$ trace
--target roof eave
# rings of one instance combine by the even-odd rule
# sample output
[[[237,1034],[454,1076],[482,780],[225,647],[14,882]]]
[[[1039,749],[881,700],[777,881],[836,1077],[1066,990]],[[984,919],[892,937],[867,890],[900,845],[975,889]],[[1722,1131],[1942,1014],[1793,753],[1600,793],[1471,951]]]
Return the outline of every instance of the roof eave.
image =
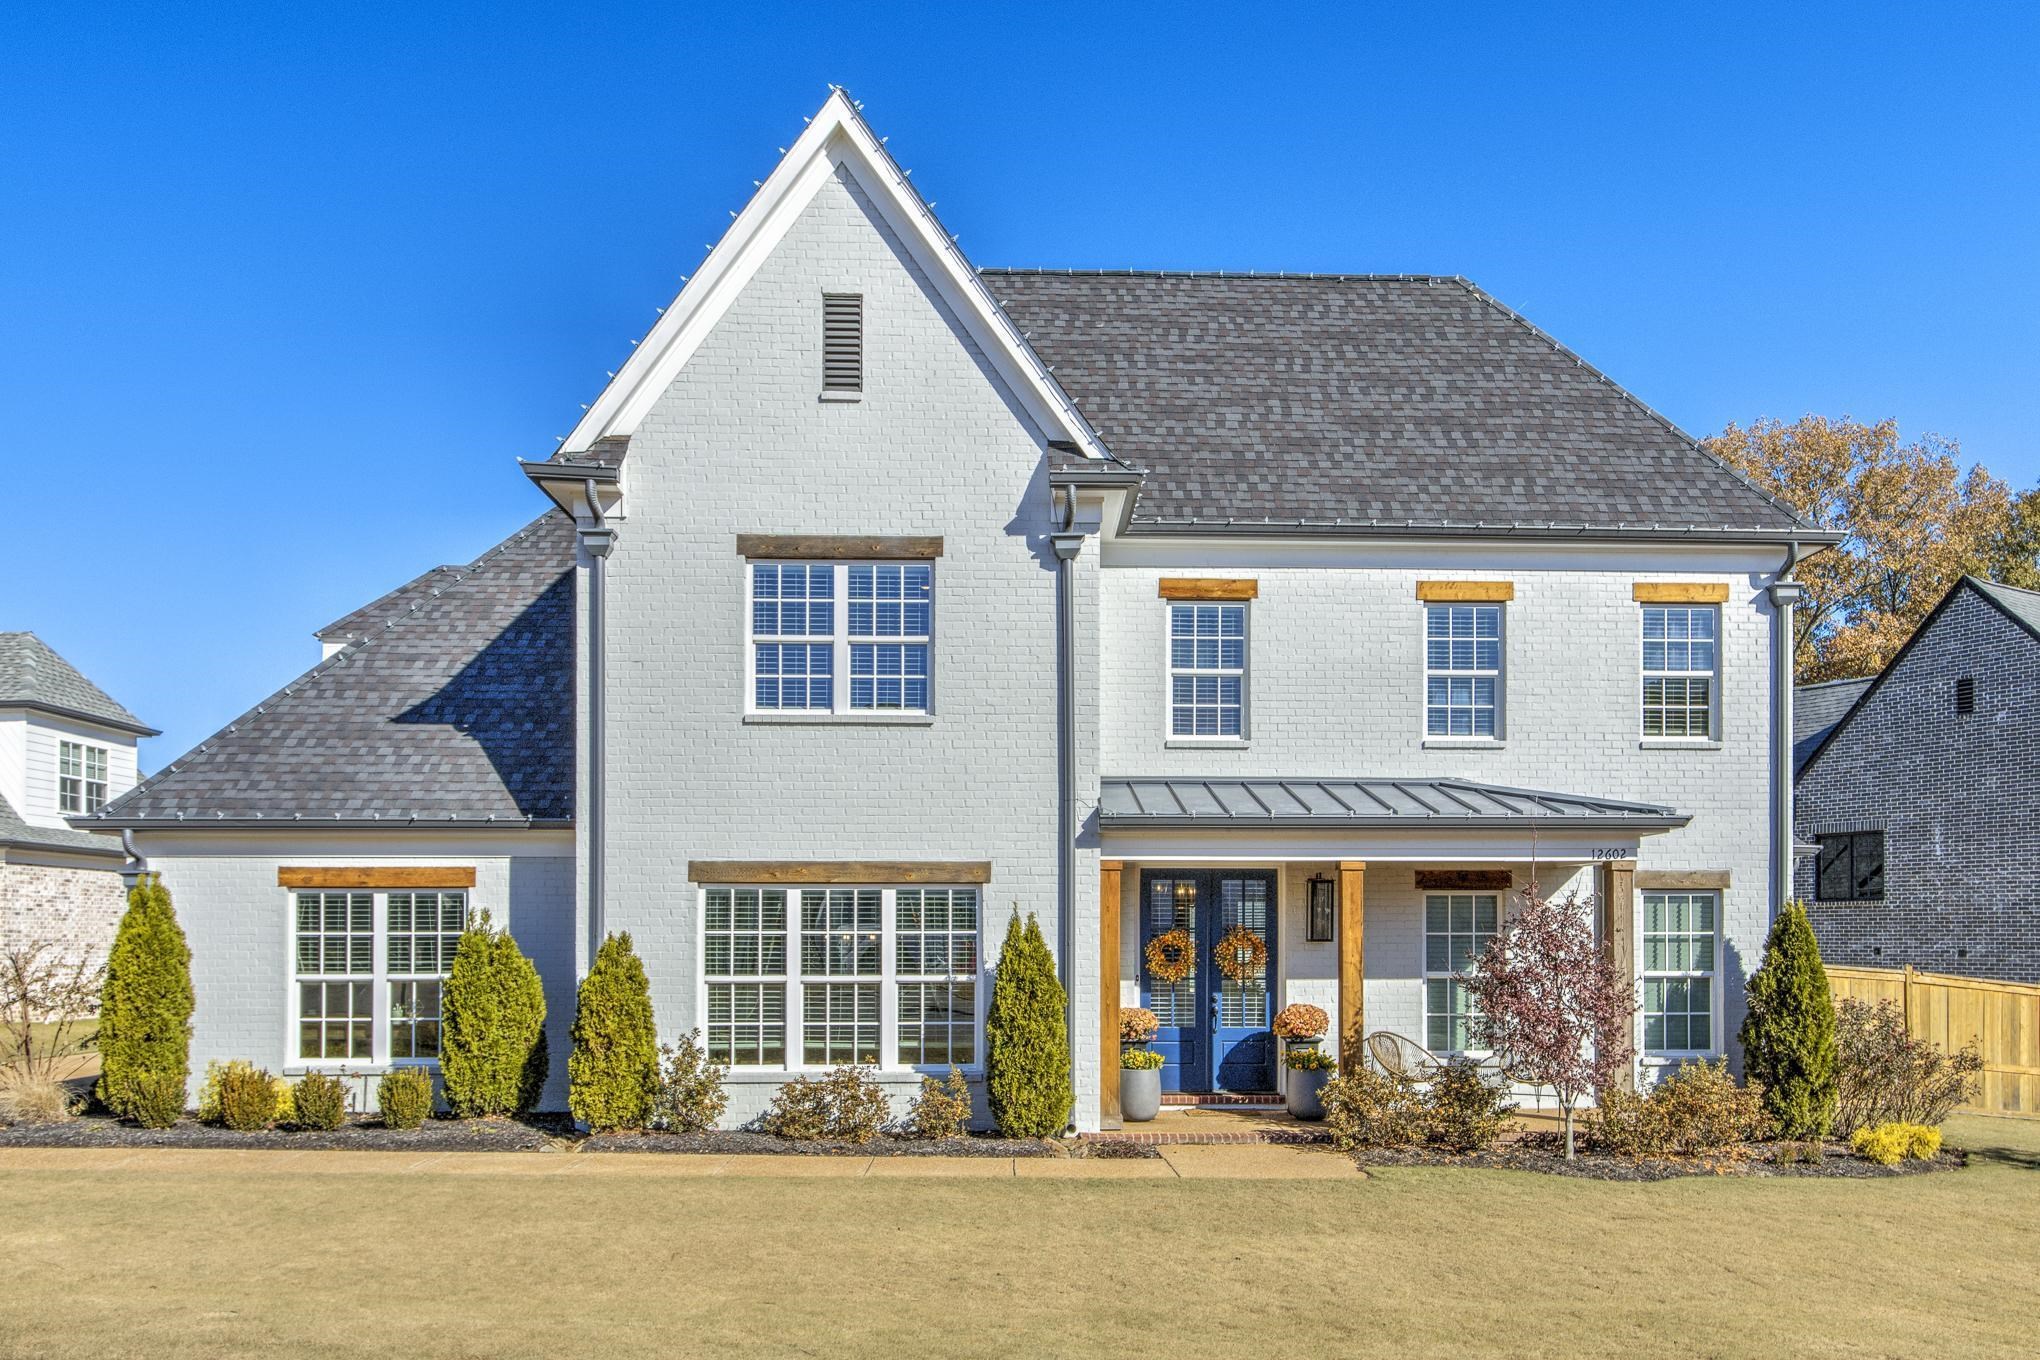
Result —
[[[1130,532],[1145,537],[1206,537],[1337,539],[1345,538],[1446,539],[1482,538],[1572,541],[1692,541],[1726,544],[1800,545],[1833,546],[1847,539],[1841,531],[1820,529],[1642,525],[1474,524],[1410,521],[1282,521],[1134,519]]]
[[[383,817],[326,817],[291,813],[272,816],[103,815],[73,819],[79,830],[94,829],[148,831],[175,830],[189,831],[236,830],[293,831],[316,830],[417,830],[512,831],[573,829],[573,818],[507,817],[433,817],[399,813]]]
[[[0,699],[0,709],[19,709],[36,711],[67,719],[127,733],[140,737],[153,737],[161,735],[160,731],[132,719],[121,719],[33,699]]]
[[[1346,829],[1447,830],[1536,828],[1590,831],[1632,831],[1655,834],[1683,828],[1691,822],[1691,815],[1676,814],[1639,816],[1440,816],[1405,814],[1343,817],[1201,814],[1183,815],[1099,813],[1100,829],[1228,829],[1339,830]]]

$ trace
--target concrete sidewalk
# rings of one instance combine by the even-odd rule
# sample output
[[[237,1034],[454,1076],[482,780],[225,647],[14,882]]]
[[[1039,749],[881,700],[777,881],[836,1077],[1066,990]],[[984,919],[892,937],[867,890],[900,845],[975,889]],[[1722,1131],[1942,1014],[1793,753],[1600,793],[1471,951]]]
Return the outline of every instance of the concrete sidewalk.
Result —
[[[1066,1179],[1071,1180],[1268,1179],[1365,1179],[1350,1159],[1324,1149],[1261,1144],[1164,1146],[1157,1159],[796,1156],[529,1152],[348,1152],[216,1149],[0,1148],[0,1173],[86,1171],[201,1174],[570,1176],[625,1177],[775,1176],[825,1179],[880,1178]]]

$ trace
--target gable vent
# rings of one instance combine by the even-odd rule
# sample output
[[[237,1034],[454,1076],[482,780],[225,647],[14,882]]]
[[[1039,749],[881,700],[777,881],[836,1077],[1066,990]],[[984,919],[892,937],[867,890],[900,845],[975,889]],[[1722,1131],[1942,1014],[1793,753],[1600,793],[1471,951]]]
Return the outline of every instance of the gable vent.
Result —
[[[858,294],[827,293],[823,295],[823,391],[828,392],[856,393],[862,390],[863,351],[862,296]]]
[[[1955,707],[1958,715],[1971,715],[1975,709],[1975,682],[1973,677],[1966,677],[1957,678],[1955,689]]]

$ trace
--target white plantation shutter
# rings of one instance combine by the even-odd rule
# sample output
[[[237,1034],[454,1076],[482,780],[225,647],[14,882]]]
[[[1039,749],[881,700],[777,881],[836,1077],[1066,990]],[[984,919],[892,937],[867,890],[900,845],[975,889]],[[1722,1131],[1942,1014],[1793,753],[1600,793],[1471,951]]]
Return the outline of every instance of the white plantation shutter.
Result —
[[[830,293],[823,296],[824,318],[823,391],[860,392],[862,387],[863,350],[862,295]]]

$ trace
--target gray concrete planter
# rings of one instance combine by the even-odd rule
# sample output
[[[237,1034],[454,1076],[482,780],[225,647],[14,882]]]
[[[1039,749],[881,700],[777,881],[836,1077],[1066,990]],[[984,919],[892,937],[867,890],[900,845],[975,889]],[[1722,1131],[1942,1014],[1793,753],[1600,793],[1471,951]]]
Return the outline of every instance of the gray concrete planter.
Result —
[[[1334,1073],[1328,1070],[1289,1070],[1286,1074],[1287,1082],[1285,1095],[1287,1111],[1292,1117],[1303,1120],[1321,1120],[1325,1114],[1321,1096],[1326,1085]]]
[[[1121,1106],[1123,1119],[1127,1122],[1146,1122],[1155,1119],[1159,1113],[1161,1090],[1160,1083],[1161,1073],[1160,1069],[1121,1069]]]

